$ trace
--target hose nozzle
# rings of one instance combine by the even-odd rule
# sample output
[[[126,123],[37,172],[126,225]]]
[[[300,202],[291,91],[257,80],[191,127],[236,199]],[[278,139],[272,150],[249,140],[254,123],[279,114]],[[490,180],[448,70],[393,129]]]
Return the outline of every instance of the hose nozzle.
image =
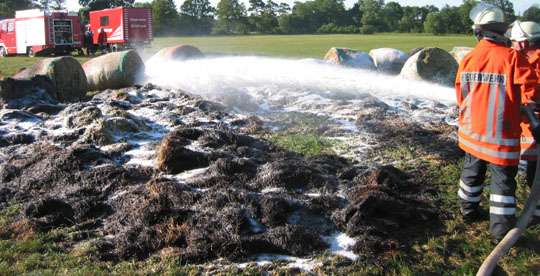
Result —
[[[531,131],[536,128],[540,127],[540,121],[534,112],[532,108],[529,107],[522,104],[521,107],[521,112],[526,116],[528,121],[529,121]]]

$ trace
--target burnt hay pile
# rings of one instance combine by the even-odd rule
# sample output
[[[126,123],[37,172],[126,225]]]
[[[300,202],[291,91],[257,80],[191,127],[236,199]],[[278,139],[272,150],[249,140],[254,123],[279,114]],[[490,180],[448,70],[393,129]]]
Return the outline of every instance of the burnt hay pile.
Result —
[[[96,95],[90,100],[34,113],[27,110],[3,109],[0,114],[4,128],[0,134],[0,209],[20,203],[23,208],[13,223],[0,231],[0,238],[24,239],[30,235],[59,227],[74,226],[82,234],[70,236],[70,243],[92,242],[97,249],[94,257],[104,260],[143,259],[152,256],[181,256],[185,262],[201,262],[218,258],[234,261],[244,260],[257,253],[275,253],[301,256],[322,252],[330,247],[323,237],[337,232],[346,233],[357,241],[352,251],[365,259],[374,260],[384,252],[399,248],[412,239],[419,238],[420,229],[439,223],[439,216],[429,201],[429,190],[406,174],[391,166],[366,169],[337,156],[325,155],[301,158],[279,148],[253,134],[265,127],[256,117],[227,114],[222,105],[177,91],[147,85],[118,90],[107,90]],[[15,125],[11,131],[6,130],[9,124]],[[14,127],[28,123],[31,127]]]

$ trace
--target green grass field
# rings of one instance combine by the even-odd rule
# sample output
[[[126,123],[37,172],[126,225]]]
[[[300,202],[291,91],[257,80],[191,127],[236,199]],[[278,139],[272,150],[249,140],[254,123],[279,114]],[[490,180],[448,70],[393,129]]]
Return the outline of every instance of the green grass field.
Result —
[[[344,47],[368,52],[372,49],[387,47],[394,48],[407,52],[417,47],[439,47],[448,51],[457,46],[473,46],[477,43],[473,36],[460,35],[444,36],[436,36],[420,34],[393,34],[359,35],[342,34],[330,35],[277,35],[255,36],[180,37],[172,37],[156,38],[150,48],[144,49],[141,53],[142,59],[149,58],[152,54],[165,47],[181,44],[189,44],[199,48],[202,52],[207,53],[257,55],[287,58],[311,58],[322,59],[331,47]],[[31,58],[24,56],[11,56],[4,58],[0,58],[0,77],[11,77],[22,68],[27,68],[37,61],[46,57]],[[87,61],[90,57],[74,55],[82,63]]]

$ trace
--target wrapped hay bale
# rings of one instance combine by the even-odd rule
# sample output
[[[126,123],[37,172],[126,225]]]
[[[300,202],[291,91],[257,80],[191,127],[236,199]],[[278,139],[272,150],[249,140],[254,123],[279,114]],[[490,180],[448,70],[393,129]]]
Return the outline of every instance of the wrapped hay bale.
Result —
[[[173,46],[162,49],[155,54],[152,58],[156,58],[164,60],[186,60],[190,59],[203,58],[205,55],[197,48],[191,45],[181,44],[179,45]]]
[[[53,83],[57,99],[61,102],[66,102],[75,101],[86,95],[87,89],[87,78],[79,62],[74,57],[64,56],[66,57],[47,58],[36,63],[30,67],[19,72],[13,77],[17,79],[29,79],[37,75],[44,75],[50,78]]]
[[[340,65],[357,68],[374,70],[376,69],[371,56],[364,52],[358,51],[353,49],[333,47],[326,53],[324,60],[330,61],[338,65]]]
[[[134,85],[139,77],[141,77],[144,72],[145,67],[144,63],[137,52],[134,50],[127,50],[129,51],[116,52],[110,53],[90,60],[86,62],[82,66],[88,80],[88,90],[90,91],[110,89],[118,89]]]
[[[368,53],[372,58],[377,71],[389,74],[396,75],[400,73],[402,67],[409,57],[407,53],[396,49],[390,48],[380,48],[378,49],[373,49]]]
[[[454,47],[450,52],[450,53],[456,60],[458,64],[460,63],[464,56],[474,49],[475,48],[469,47]]]
[[[400,75],[402,78],[416,80],[425,80],[449,86],[454,86],[458,65],[455,59],[447,52],[442,49],[435,47],[429,47],[423,49],[412,56],[407,60],[402,69]]]

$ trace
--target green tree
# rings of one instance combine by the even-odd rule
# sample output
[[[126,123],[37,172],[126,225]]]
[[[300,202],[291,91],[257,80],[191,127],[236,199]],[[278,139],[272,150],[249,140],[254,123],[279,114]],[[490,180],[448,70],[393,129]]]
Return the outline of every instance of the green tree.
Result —
[[[152,0],[153,13],[154,29],[156,35],[173,35],[178,34],[177,28],[179,21],[179,16],[176,10],[175,4],[173,0]]]
[[[409,6],[403,7],[404,14],[400,24],[400,31],[405,32],[421,33],[424,32],[424,24],[426,20],[428,15],[432,13],[436,13],[440,10],[431,4],[430,6],[419,7],[413,6]]]
[[[292,14],[282,14],[278,19],[279,28],[282,32],[287,34],[302,33],[304,29],[301,23],[301,18],[296,15]]]
[[[282,15],[287,14],[291,12],[291,8],[289,4],[282,2],[278,5],[277,13],[278,15]]]
[[[320,14],[318,17],[320,20],[318,28],[319,27],[325,24],[333,23],[337,26],[343,26],[346,22],[346,11],[344,5],[344,0],[315,0],[315,6],[316,12]]]
[[[430,33],[436,35],[440,35],[446,33],[446,29],[444,20],[443,16],[439,13],[431,13],[427,15],[426,20],[424,23],[424,26],[425,32]]]
[[[540,22],[540,9],[538,4],[532,6],[531,7],[524,11],[522,18],[523,21],[529,21]]]
[[[478,4],[478,2],[474,0],[464,0],[462,5],[459,8],[459,12],[461,20],[461,23],[464,29],[462,33],[466,33],[471,34],[472,30],[471,26],[473,25],[473,21],[470,19],[469,14],[472,9]]]
[[[337,29],[349,22],[346,18],[347,14],[342,0],[313,0],[315,1],[297,2],[293,5],[292,15],[283,20],[279,20],[279,24],[283,32],[304,33],[316,33],[322,26],[326,27],[320,30],[328,31],[330,29]],[[291,26],[292,22],[296,25]],[[331,28],[327,27],[329,26],[334,26]]]
[[[384,0],[363,0],[359,7],[360,11],[363,13],[361,21],[362,25],[367,26],[372,26],[378,31],[382,31],[386,28],[384,24],[383,15],[382,9],[384,5]]]
[[[3,18],[14,18],[15,16],[15,11],[28,9],[36,7],[36,3],[33,2],[35,1],[29,0],[3,0],[1,1],[0,2],[0,17]]]
[[[79,4],[83,7],[89,7],[91,11],[117,7],[122,7],[126,6],[129,7],[133,6],[135,0],[78,0]]]
[[[62,10],[67,8],[66,4],[66,0],[52,0],[52,8],[56,10]]]
[[[504,11],[505,17],[505,21],[509,23],[513,22],[516,18],[515,13],[513,6],[513,3],[509,0],[483,0],[480,2],[485,3],[487,3],[495,5],[499,7]]]
[[[66,7],[66,0],[40,0],[40,7],[44,9],[61,10],[65,9]]]
[[[271,33],[275,31],[278,27],[277,13],[278,14],[279,13],[279,9],[280,9],[279,5],[271,0],[268,0],[261,15],[261,31],[265,33]]]
[[[245,5],[237,0],[222,0],[218,3],[215,14],[217,15],[217,27],[216,31],[219,33],[247,33],[247,15]]]
[[[136,2],[135,4],[134,2],[134,7],[145,8],[152,8],[152,4],[149,2]]]
[[[290,29],[295,29],[294,33],[314,33],[321,26],[320,22],[318,18],[319,14],[317,14],[314,1],[307,1],[303,3],[301,2],[295,2],[295,5],[293,6],[292,15],[298,17],[290,22],[296,22],[297,25]]]
[[[210,34],[212,29],[214,20],[213,13],[215,10],[210,4],[209,0],[185,0],[180,9],[180,24],[183,35],[184,34],[192,35],[197,34]]]
[[[248,20],[254,31],[261,32],[262,28],[261,29],[262,21],[262,15],[264,11],[265,7],[265,3],[261,0],[249,0],[249,6],[248,10],[250,13],[249,18]]]
[[[386,31],[395,32],[395,31],[399,31],[399,26],[400,22],[403,17],[404,13],[403,9],[399,3],[395,2],[388,2],[384,7],[382,11],[384,22],[385,20]]]
[[[361,2],[362,1],[358,1],[358,2],[354,4],[352,8],[346,11],[347,16],[348,24],[353,24],[356,26],[360,26],[362,25],[361,21],[363,13],[362,12],[359,7]]]

